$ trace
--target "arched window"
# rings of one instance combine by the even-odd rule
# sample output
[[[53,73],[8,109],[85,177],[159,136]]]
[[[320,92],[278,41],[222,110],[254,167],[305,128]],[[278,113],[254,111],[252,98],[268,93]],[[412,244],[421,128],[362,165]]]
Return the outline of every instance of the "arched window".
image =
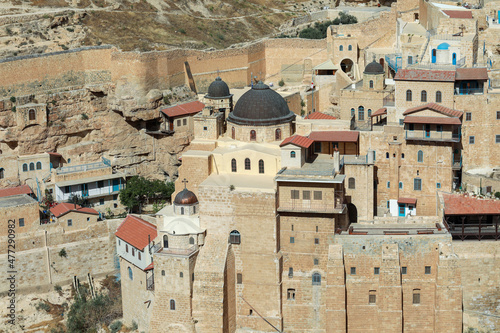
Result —
[[[255,130],[251,130],[250,133],[250,140],[252,141],[256,141],[256,132]]]
[[[251,168],[251,163],[249,158],[245,158],[245,170],[250,170]]]
[[[28,112],[29,114],[29,118],[30,122],[32,120],[36,120],[36,113],[34,109],[30,109]]]
[[[318,273],[314,273],[312,276],[312,284],[315,285],[321,285],[321,275]]]
[[[407,90],[406,93],[406,101],[412,101],[412,92],[411,90]]]
[[[339,47],[339,51],[343,51],[343,45],[340,45]]]
[[[235,129],[236,128],[232,127],[232,139],[235,139]]]
[[[30,171],[35,170],[35,165],[32,161],[29,165],[29,169]]]
[[[190,237],[189,240],[189,244],[194,245],[195,243],[195,241],[193,237]]]
[[[261,160],[259,160],[259,173],[262,174],[264,173],[264,162],[261,158]]]
[[[351,189],[355,189],[355,178],[351,177],[348,180],[348,188]]]
[[[180,272],[179,277],[182,278],[183,278],[183,272]]]
[[[233,158],[231,162],[231,168],[232,172],[237,172],[237,167],[236,160]]]
[[[181,215],[184,215],[184,207],[181,207]]]
[[[386,157],[388,160],[389,156],[389,152],[386,152]]]
[[[441,103],[442,101],[442,95],[441,91],[436,91],[436,103]]]
[[[373,110],[369,109],[367,111],[367,116],[370,117],[371,117],[372,111]]]
[[[170,310],[175,310],[175,300],[171,299],[170,302]]]
[[[133,280],[133,273],[131,268],[129,266],[128,268],[128,272],[130,281],[131,280]]]
[[[41,170],[42,168],[42,163],[41,162],[37,162],[36,164],[36,168],[37,170]]]
[[[28,170],[28,165],[25,163],[24,163],[22,168],[23,170],[23,172],[27,172]]]
[[[352,45],[348,45],[348,51],[352,51]]]
[[[418,154],[417,158],[418,162],[423,162],[424,154],[423,156],[423,151],[419,150],[418,153]]]
[[[374,88],[374,85],[373,80],[370,80],[369,83],[369,88],[372,89]]]
[[[290,154],[290,158],[295,158],[296,156],[296,155],[295,151],[291,151]]]
[[[163,237],[163,246],[164,248],[168,248],[168,237],[169,236],[165,235]]]
[[[422,90],[421,93],[421,102],[427,102],[427,92],[424,90]]]
[[[412,65],[413,63],[413,57],[412,56],[408,56],[408,65]]]
[[[359,106],[358,109],[358,121],[364,121],[364,108],[363,106]]]
[[[275,134],[275,140],[281,140],[281,129],[277,128],[279,129],[276,129]]]
[[[355,109],[353,108],[351,108],[351,117],[354,117],[355,115]]]
[[[4,169],[2,168],[0,168],[0,179],[3,179],[4,177]]]
[[[241,242],[241,237],[240,233],[236,230],[234,230],[230,232],[229,243],[234,244],[240,244]]]
[[[412,303],[415,304],[420,304],[420,289],[414,289],[413,292],[413,298]]]

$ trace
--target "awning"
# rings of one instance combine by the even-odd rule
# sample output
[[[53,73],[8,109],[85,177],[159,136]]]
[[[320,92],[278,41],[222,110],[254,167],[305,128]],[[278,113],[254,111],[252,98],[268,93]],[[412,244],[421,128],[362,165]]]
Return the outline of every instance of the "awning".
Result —
[[[339,68],[338,66],[334,65],[332,61],[330,60],[327,61],[313,68],[313,70],[338,70]]]
[[[416,205],[417,201],[417,199],[415,198],[399,198],[398,200],[398,204],[409,204]]]
[[[375,112],[372,114],[371,115],[372,118],[378,116],[382,115],[386,115],[387,113],[387,108],[381,108],[379,109]]]
[[[359,131],[319,131],[315,132],[311,132],[308,138],[314,141],[329,142],[358,142],[359,135]]]
[[[436,124],[457,125],[461,125],[461,122],[459,118],[455,117],[432,117],[410,116],[406,116],[404,119],[404,123],[425,124]]]

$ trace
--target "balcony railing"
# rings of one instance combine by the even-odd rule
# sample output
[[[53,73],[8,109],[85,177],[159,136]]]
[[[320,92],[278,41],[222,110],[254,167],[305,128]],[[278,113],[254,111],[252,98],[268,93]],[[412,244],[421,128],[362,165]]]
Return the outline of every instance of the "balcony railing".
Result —
[[[402,68],[402,54],[400,53],[396,53],[394,54],[390,54],[385,56],[385,60],[389,67],[391,67],[397,74],[398,69],[401,68]]]
[[[147,276],[146,282],[146,286],[147,290],[151,290],[154,291],[154,273],[152,273],[148,278]]]
[[[480,95],[484,94],[484,89],[482,88],[460,88],[456,87],[454,93],[454,95]]]
[[[452,133],[445,131],[440,132],[434,131],[427,132],[425,131],[415,131],[405,130],[405,136],[406,140],[417,140],[430,141],[453,142],[460,142],[461,137],[460,133]]]
[[[334,202],[319,203],[315,203],[314,200],[303,200],[293,199],[289,201],[279,203],[278,212],[298,212],[321,213],[334,213],[338,214],[343,213],[346,206],[343,202],[343,197],[341,197],[339,192],[339,195],[335,197]]]
[[[199,246],[195,244],[189,248],[185,249],[181,248],[165,248],[165,247],[158,251],[157,253],[163,255],[172,255],[185,256],[189,256],[198,250]]]
[[[71,173],[78,172],[82,172],[110,167],[109,165],[108,165],[104,162],[93,162],[95,163],[81,164],[83,165],[70,166],[62,167],[57,169],[56,172],[58,175]]]

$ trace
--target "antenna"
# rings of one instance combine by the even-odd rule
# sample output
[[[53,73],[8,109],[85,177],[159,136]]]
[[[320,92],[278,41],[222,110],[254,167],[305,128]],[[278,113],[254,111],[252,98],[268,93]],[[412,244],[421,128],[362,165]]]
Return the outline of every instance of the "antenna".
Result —
[[[267,320],[251,305],[241,296],[239,296],[245,303],[249,305],[251,309],[257,313],[259,317],[272,327],[278,332],[280,333],[284,333],[284,332],[280,330],[273,325]]]

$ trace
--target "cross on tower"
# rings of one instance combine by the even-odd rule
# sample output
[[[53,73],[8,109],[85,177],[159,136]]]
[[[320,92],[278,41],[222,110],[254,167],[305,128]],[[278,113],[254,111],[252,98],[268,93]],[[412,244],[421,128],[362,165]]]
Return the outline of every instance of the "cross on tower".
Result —
[[[188,181],[185,177],[182,182],[183,184],[184,182],[185,189],[187,189],[187,185]]]
[[[461,31],[461,35],[463,36],[464,35],[464,31],[466,28],[462,23],[459,27],[459,28]]]

